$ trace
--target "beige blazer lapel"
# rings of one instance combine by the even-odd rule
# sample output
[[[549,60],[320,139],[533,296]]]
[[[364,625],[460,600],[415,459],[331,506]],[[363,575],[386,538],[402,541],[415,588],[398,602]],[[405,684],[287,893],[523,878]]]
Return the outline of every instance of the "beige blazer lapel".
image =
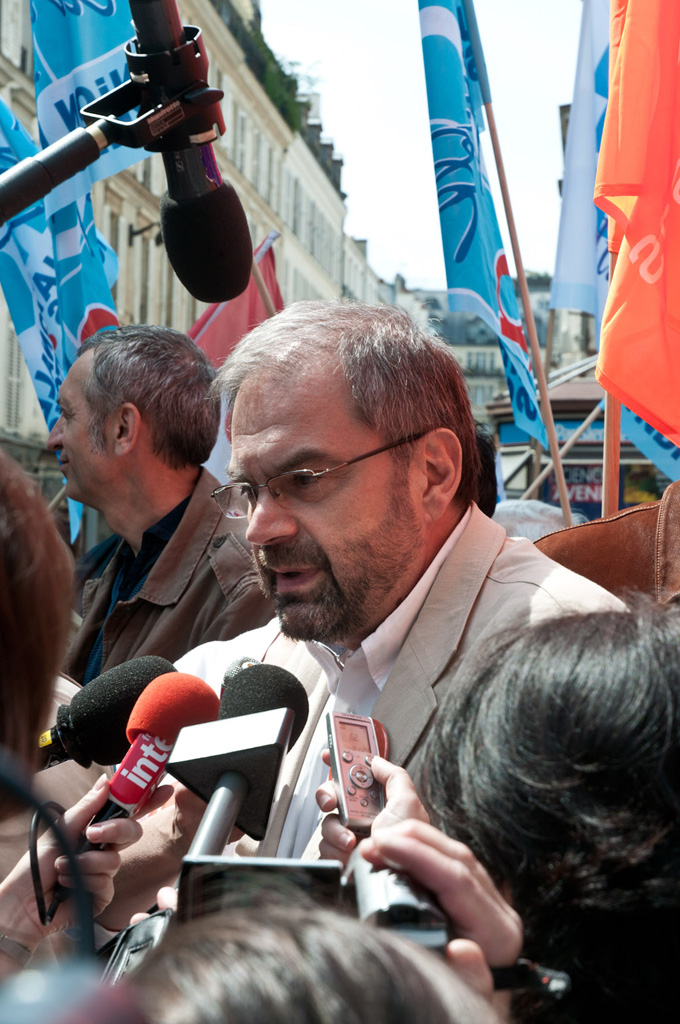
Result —
[[[456,655],[470,615],[487,575],[506,539],[505,531],[473,506],[470,521],[453,550],[443,564],[409,633],[372,714],[387,728],[389,743],[389,759],[400,766],[406,764],[435,711],[438,703],[434,688]]]

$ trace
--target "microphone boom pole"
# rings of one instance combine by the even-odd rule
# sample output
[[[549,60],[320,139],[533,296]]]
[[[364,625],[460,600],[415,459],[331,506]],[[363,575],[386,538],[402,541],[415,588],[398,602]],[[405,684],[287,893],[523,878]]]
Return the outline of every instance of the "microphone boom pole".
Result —
[[[178,48],[159,53],[134,53],[130,41],[125,48],[131,79],[80,109],[87,127],[76,129],[32,157],[26,158],[0,175],[0,225],[49,193],[54,188],[95,161],[104,149],[113,143],[131,148],[166,151],[163,155],[172,158],[172,150],[180,146],[191,148],[194,138],[216,139],[215,124],[223,131],[224,124],[219,104],[224,92],[209,88],[201,73],[207,75],[207,58],[203,49],[200,29],[187,25],[183,30],[183,42]],[[163,78],[165,98],[154,104],[149,99],[149,84],[152,77]],[[140,111],[136,117],[126,121],[121,118],[136,110]]]
[[[80,109],[86,127],[76,129],[57,142],[0,175],[0,225],[48,194],[51,190],[95,161],[110,144],[162,152],[169,189],[162,198],[160,216],[163,241],[175,274],[193,296],[204,302],[225,301],[238,295],[248,286],[252,264],[252,246],[246,214],[233,187],[222,179],[211,144],[225,130],[220,104],[224,92],[208,85],[208,61],[199,27],[182,25],[174,0],[129,0],[136,36],[124,46],[130,80]]]

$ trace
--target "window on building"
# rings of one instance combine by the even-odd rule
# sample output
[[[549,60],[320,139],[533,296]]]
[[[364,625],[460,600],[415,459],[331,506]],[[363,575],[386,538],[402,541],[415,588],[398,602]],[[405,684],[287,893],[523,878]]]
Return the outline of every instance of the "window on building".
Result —
[[[227,154],[231,152],[233,133],[233,125],[231,121],[232,100],[229,76],[221,71],[217,71],[217,77],[218,87],[223,91],[224,95],[220,104],[222,111],[225,124],[224,132],[220,137],[220,144]]]
[[[141,243],[140,274],[140,289],[139,322],[145,324],[149,322],[149,308],[150,276],[149,272],[150,264],[150,244],[149,239],[145,236],[141,236]]]
[[[284,203],[283,216],[287,226],[292,227],[293,217],[293,185],[291,173],[287,169],[285,172],[284,197]]]
[[[302,188],[299,180],[295,178],[293,184],[293,215],[292,228],[297,237],[301,238],[302,227],[303,201]]]
[[[486,372],[487,368],[487,353],[475,351],[468,351],[466,358],[466,367],[469,371],[476,372]]]
[[[253,129],[253,145],[252,174],[251,181],[257,191],[261,192],[261,183],[260,179],[262,164],[262,136],[258,129]]]
[[[237,133],[238,131],[238,109],[236,100],[232,100],[230,126],[228,130],[229,142],[229,147],[228,152],[231,159],[236,164]]]
[[[267,145],[266,175],[265,194],[265,199],[274,210],[278,207],[274,196],[274,178],[275,174],[274,159],[274,151],[272,147]]]
[[[245,173],[246,157],[247,120],[245,112],[239,111],[237,122],[237,135],[235,159],[235,165],[240,172]]]
[[[149,155],[142,162],[142,185],[150,192],[152,192],[152,166],[153,156]]]
[[[0,15],[2,53],[7,57],[12,64],[32,79],[33,73],[33,55],[31,21],[31,5],[22,0],[2,0]]]
[[[14,328],[9,326],[8,333],[7,356],[6,365],[7,369],[5,389],[5,428],[9,431],[15,432],[19,430],[22,394],[22,380],[23,358]]]
[[[120,219],[118,214],[112,211],[110,214],[109,225],[109,242],[116,253],[118,253],[119,237],[119,227]],[[111,289],[111,293],[115,304],[117,299],[118,283],[118,276]]]
[[[312,255],[316,255],[316,241],[315,237],[316,231],[316,220],[317,216],[316,205],[312,199],[309,203],[308,220],[308,231],[307,246]]]

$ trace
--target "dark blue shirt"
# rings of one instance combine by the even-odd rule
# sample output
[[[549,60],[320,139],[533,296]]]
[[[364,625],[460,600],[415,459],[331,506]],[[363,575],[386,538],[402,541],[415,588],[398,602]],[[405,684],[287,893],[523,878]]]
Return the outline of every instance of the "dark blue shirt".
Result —
[[[123,541],[118,554],[120,564],[113,583],[107,615],[92,647],[83,680],[83,686],[101,674],[102,666],[104,630],[107,621],[117,603],[131,600],[139,591],[147,578],[153,566],[178,527],[190,499],[189,495],[163,518],[144,532],[140,549],[136,556],[128,543]]]

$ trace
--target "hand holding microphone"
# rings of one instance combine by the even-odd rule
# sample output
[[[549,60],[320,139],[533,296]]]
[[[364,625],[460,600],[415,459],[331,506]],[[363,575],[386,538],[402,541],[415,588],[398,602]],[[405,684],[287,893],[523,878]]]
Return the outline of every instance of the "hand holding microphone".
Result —
[[[218,698],[212,689],[199,678],[182,673],[172,672],[159,676],[148,685],[137,700],[128,721],[127,733],[132,745],[111,780],[108,800],[96,813],[86,831],[89,838],[82,836],[77,848],[78,853],[100,849],[106,823],[114,819],[131,817],[143,807],[155,790],[165,771],[165,764],[179,732],[184,726],[196,724],[216,718],[219,706]],[[69,893],[66,887],[57,885],[47,916],[48,923],[53,919],[60,904]]]
[[[25,853],[0,885],[0,933],[7,933],[18,945],[16,960],[22,964],[22,946],[26,960],[46,935],[76,923],[77,917],[74,902],[73,913],[60,915],[57,924],[43,923],[35,896],[29,853]],[[141,825],[132,818],[107,822],[99,835],[95,832],[91,838],[107,844],[106,849],[84,854],[79,860],[81,878],[91,897],[94,916],[98,915],[113,898],[113,880],[120,865],[119,851],[136,842],[141,836]],[[68,861],[52,831],[48,830],[37,842],[37,859],[43,891],[48,896],[60,885],[68,893],[73,883]],[[92,789],[62,815],[58,822],[64,835],[74,844],[96,812],[104,806],[109,794],[107,777],[103,774]]]

